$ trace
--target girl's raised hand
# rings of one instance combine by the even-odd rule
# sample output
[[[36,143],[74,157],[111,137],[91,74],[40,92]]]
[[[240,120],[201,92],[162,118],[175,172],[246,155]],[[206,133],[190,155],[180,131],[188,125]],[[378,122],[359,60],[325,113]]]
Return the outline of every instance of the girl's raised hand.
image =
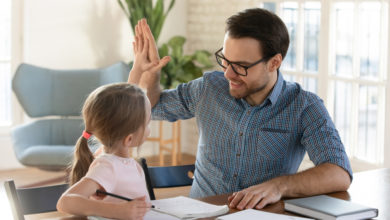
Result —
[[[142,76],[142,73],[154,65],[158,64],[156,63],[152,63],[148,57],[148,55],[149,41],[145,40],[146,39],[141,26],[142,21],[141,19],[135,27],[135,39],[133,43],[133,47],[134,59],[133,66],[129,75],[129,83],[139,84],[139,81]]]

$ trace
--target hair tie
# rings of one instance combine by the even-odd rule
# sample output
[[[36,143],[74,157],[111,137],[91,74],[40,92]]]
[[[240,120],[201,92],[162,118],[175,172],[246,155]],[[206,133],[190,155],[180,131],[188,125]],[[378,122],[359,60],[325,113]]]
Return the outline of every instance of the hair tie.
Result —
[[[89,133],[84,130],[82,134],[82,135],[87,141],[89,139],[92,134]]]

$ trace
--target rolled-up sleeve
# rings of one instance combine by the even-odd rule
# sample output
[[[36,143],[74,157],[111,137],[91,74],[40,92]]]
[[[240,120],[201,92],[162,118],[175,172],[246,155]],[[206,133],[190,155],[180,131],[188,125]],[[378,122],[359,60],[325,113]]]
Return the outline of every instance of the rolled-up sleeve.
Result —
[[[301,141],[301,143],[305,148],[314,164],[317,165],[324,163],[331,163],[339,166],[346,170],[349,174],[352,181],[353,176],[349,160],[337,130],[334,125],[322,101],[318,99],[306,107],[302,115],[301,121],[303,130]]]

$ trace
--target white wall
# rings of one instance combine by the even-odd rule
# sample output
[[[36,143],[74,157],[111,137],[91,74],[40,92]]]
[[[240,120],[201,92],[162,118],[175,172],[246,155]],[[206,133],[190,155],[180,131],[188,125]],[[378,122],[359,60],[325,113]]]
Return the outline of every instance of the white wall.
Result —
[[[8,136],[4,136],[0,137],[0,170],[4,169],[8,169],[19,168],[23,166],[17,161],[16,157],[12,148],[12,141],[9,135]]]
[[[21,10],[21,15],[15,19],[15,23],[21,23],[21,45],[15,45],[22,48],[22,53],[17,63],[25,62],[45,67],[59,69],[92,68],[103,67],[121,61],[127,62],[133,59],[132,50],[133,33],[126,17],[115,0],[44,0],[17,0],[18,4],[16,11]],[[181,35],[186,36],[187,15],[187,0],[176,1],[174,7],[167,18],[160,37],[160,42],[166,41],[174,35]],[[6,169],[23,167],[17,161],[13,153],[10,135],[6,134],[0,137],[0,169]],[[146,144],[143,148],[142,153],[157,153],[157,144]],[[186,142],[185,135],[182,135],[182,143]],[[152,128],[153,132],[157,132],[157,128]],[[159,123],[153,123],[154,127]]]
[[[226,23],[226,19],[232,15],[244,9],[251,7],[255,7],[259,5],[259,1],[255,0],[229,0],[228,5],[225,0],[215,0],[211,1],[207,0],[188,0],[188,18],[187,31],[189,47],[188,46],[189,51],[194,51],[200,49],[205,49],[214,52],[220,48],[223,44]]]
[[[128,20],[120,8],[116,1],[98,0],[58,0],[54,1],[50,0],[36,0],[32,1],[25,1],[24,24],[24,61],[35,64],[55,68],[92,68],[106,66],[119,61],[128,61],[132,60],[132,47],[133,35]],[[167,19],[161,35],[161,40],[164,41],[177,34],[186,35],[186,1],[176,1],[175,7],[172,10]]]

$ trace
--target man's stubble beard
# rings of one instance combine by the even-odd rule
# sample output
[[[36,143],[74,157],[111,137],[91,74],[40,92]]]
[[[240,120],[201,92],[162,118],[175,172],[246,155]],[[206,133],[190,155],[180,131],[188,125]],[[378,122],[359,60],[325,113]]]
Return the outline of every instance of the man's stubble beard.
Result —
[[[230,95],[237,99],[239,99],[244,98],[244,99],[251,95],[260,91],[264,90],[267,85],[268,84],[266,84],[259,86],[260,87],[250,89],[246,88],[246,90],[242,95],[234,94],[234,93],[229,87],[229,91]]]

